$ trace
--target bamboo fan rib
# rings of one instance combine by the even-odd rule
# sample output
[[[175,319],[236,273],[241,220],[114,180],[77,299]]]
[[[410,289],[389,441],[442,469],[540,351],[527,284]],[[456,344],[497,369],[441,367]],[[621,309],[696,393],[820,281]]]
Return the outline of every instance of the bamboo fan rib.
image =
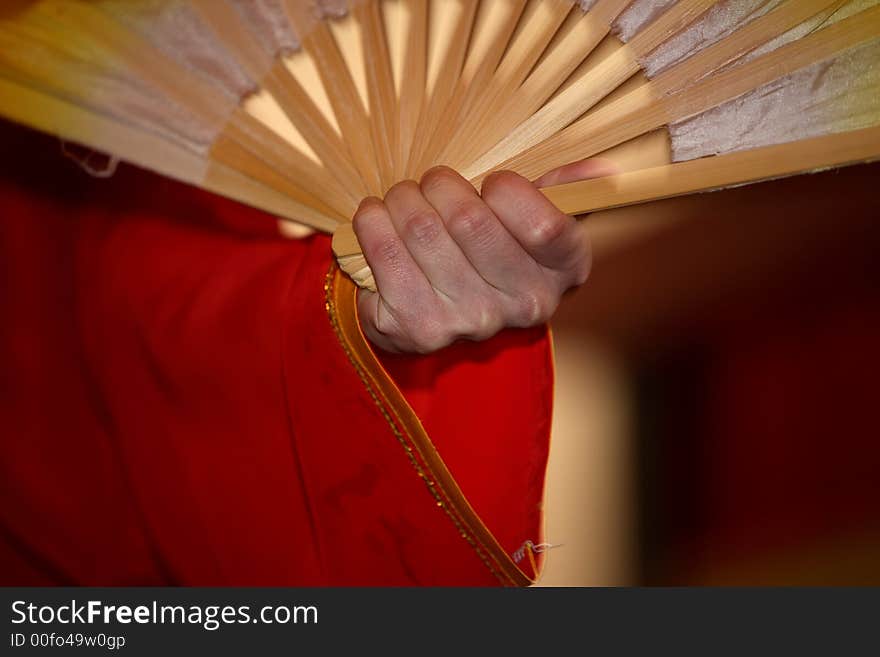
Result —
[[[458,146],[460,150],[445,153],[447,163],[455,167],[465,166],[504,138],[509,132],[527,119],[544,104],[578,66],[591,54],[593,50],[611,31],[611,24],[631,0],[600,0],[594,3],[580,3],[580,9],[571,10],[566,24],[559,29],[538,63],[522,82],[508,94],[500,92],[470,117],[463,127]]]
[[[381,195],[398,180],[417,177],[436,164],[454,166],[477,186],[492,169],[508,168],[532,178],[568,162],[601,153],[653,131],[665,130],[671,147],[668,164],[544,190],[559,207],[572,214],[878,159],[880,150],[880,0],[239,0],[11,0],[0,5],[0,115],[335,235],[334,248],[341,264],[361,286],[375,286],[348,222],[364,195]]]
[[[761,91],[779,79],[784,86],[790,79],[789,75],[808,67],[830,62],[854,48],[867,45],[880,38],[880,5],[841,20],[759,56],[704,76],[696,82],[677,89],[667,81],[676,74],[671,68],[657,84],[651,82],[572,124],[552,137],[501,164],[528,176],[534,176],[579,157],[591,156],[657,128],[693,117],[757,89]],[[713,60],[714,49],[709,49],[694,57]],[[746,115],[745,102],[736,120],[747,121],[750,117]],[[777,93],[776,101],[785,104],[785,96]],[[727,43],[719,43],[717,48],[724,48]],[[778,112],[786,114],[783,106]],[[671,93],[663,93],[671,86]],[[761,98],[760,92],[752,98]]]
[[[665,13],[659,11],[660,5],[643,0],[633,4],[618,19],[614,27],[626,44],[580,75],[557,96],[466,169],[468,178],[475,179],[527,149],[544,141],[592,108],[640,70],[649,78],[689,58],[689,64],[660,83],[658,94],[671,92],[676,84],[681,86],[764,44],[824,11],[831,13],[841,0],[802,0],[798,2],[782,2],[778,0],[728,0],[716,3],[693,0],[661,4],[672,5]],[[780,11],[771,13],[771,19],[757,20],[773,7]],[[706,55],[704,51],[711,48],[713,53]],[[649,4],[652,11],[643,8]],[[760,23],[756,30],[753,22]],[[656,15],[654,22],[647,21]]]

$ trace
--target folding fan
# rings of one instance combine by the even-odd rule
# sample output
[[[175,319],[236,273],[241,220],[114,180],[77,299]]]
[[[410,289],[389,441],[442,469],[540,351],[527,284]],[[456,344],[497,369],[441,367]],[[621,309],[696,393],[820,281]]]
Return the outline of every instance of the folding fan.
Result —
[[[382,194],[398,180],[417,177],[434,164],[452,165],[478,186],[487,173],[502,167],[533,178],[564,163],[598,154],[653,131],[666,130],[671,145],[668,164],[543,190],[564,211],[571,214],[880,159],[880,0],[278,0],[6,0],[0,9],[0,115],[335,235],[334,249],[342,267],[362,286],[375,287],[349,222],[361,197]]]

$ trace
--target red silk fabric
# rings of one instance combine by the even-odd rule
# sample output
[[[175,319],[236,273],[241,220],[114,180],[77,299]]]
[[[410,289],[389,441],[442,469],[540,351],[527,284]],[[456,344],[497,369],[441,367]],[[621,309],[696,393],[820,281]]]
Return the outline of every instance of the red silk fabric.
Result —
[[[324,282],[332,260],[326,236],[295,241],[278,238],[272,217],[190,187],[124,166],[110,180],[91,179],[61,157],[56,141],[3,125],[0,134],[8,155],[0,168],[0,432],[0,585],[491,585],[500,583],[431,496],[345,354],[327,316]],[[388,357],[383,361],[420,417],[467,499],[509,554],[527,540],[540,541],[540,507],[547,454],[552,384],[549,343],[545,329],[506,332],[483,344],[460,344],[429,357]]]

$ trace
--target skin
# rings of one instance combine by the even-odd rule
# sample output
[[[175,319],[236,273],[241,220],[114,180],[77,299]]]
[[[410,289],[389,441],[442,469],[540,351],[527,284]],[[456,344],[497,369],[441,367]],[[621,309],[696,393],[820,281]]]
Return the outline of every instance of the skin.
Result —
[[[372,196],[363,200],[354,217],[354,229],[375,278],[379,293],[360,290],[358,298],[359,315],[363,330],[372,343],[389,352],[431,353],[461,339],[485,340],[507,327],[529,327],[549,321],[565,292],[586,282],[591,264],[590,246],[583,226],[557,209],[538,191],[542,187],[615,173],[612,163],[594,159],[574,163],[548,173],[533,183],[513,172],[495,172],[484,181],[481,194],[454,170],[440,166],[427,171],[420,182],[404,181],[391,188],[382,200]]]

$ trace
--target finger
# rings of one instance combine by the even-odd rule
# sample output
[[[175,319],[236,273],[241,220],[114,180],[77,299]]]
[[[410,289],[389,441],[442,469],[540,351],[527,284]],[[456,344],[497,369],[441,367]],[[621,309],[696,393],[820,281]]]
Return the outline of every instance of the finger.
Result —
[[[388,312],[379,294],[365,289],[359,289],[357,297],[358,315],[362,329],[369,340],[375,345],[386,351],[394,353],[405,349],[407,345],[401,345],[397,342],[404,333],[392,314]]]
[[[437,167],[426,172],[421,181],[421,189],[426,199],[440,215],[449,234],[481,277],[491,286],[508,293],[526,287],[530,278],[541,274],[536,264],[478,194],[471,184],[453,170],[445,167]]]
[[[557,208],[528,180],[512,172],[498,172],[487,177],[483,184],[482,195],[485,201],[529,255],[542,265],[552,270],[570,274],[571,281],[565,280],[569,284],[577,284],[585,280],[588,269],[587,245],[584,233],[576,228],[576,220],[564,214]]]
[[[620,173],[620,167],[610,160],[598,158],[590,158],[565,165],[544,174],[532,183],[537,187],[541,188],[568,183],[576,181],[613,175]]]
[[[433,292],[427,280],[397,234],[388,211],[383,202],[373,196],[362,201],[353,219],[353,227],[366,259],[370,266],[379,292],[391,307],[404,309],[415,307],[419,301],[425,302]]]
[[[394,185],[385,196],[385,204],[396,232],[406,246],[410,254],[433,288],[450,299],[457,299],[472,290],[474,285],[483,283],[459,247],[448,233],[441,218],[435,209],[424,197],[418,184],[412,181],[406,181]]]

